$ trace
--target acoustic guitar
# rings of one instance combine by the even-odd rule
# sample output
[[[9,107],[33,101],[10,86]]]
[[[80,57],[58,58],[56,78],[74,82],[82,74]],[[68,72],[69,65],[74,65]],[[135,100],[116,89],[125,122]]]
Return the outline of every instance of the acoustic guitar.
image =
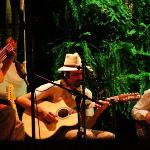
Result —
[[[46,121],[38,119],[38,116],[35,117],[35,138],[38,139],[44,139],[49,138],[56,134],[58,130],[59,129],[64,126],[67,127],[69,127],[77,125],[78,121],[78,116],[77,112],[68,107],[62,99],[61,101],[56,103],[52,103],[47,101],[41,102],[39,105],[43,108],[58,116],[58,122],[56,123],[49,123],[49,125]],[[32,137],[32,122],[31,113],[30,113],[26,111],[23,113],[22,120],[22,121],[24,124],[26,134],[30,137]],[[126,101],[130,99],[135,99],[139,98],[139,93],[132,93],[128,94],[122,94],[117,96],[117,100],[124,101]]]
[[[73,126],[77,124],[78,122],[78,117],[76,112],[72,113],[73,111],[67,106],[63,100],[62,100],[57,103],[53,103],[46,101],[45,101],[41,103],[37,105],[39,105],[48,111],[49,111],[54,114],[58,116],[58,122],[56,123],[47,123],[46,121],[42,120],[38,120],[36,116],[35,120],[35,138],[38,139],[44,139],[49,138],[55,134],[60,127],[67,126]],[[31,114],[26,111],[23,113],[22,120],[22,121],[24,124],[26,134],[30,137],[32,137],[32,129]]]

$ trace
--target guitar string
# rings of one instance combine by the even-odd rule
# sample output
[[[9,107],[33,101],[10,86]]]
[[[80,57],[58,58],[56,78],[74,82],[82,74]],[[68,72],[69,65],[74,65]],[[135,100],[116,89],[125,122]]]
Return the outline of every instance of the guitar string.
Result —
[[[1,53],[0,56],[1,54],[0,58],[1,56],[0,60],[3,61],[7,56],[5,50],[7,49],[8,45],[6,45],[0,52]]]
[[[6,49],[10,52],[14,50],[10,44],[9,42],[0,52],[0,57],[1,63],[7,56],[5,51]]]

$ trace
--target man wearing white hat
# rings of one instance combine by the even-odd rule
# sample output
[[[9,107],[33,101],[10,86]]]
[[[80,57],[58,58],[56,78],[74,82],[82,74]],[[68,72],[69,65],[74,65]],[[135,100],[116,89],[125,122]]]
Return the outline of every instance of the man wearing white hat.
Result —
[[[36,125],[38,122],[36,119],[35,123],[36,131],[35,136],[38,139],[43,139],[53,137],[57,139],[58,138],[73,139],[77,139],[77,134],[78,132],[77,127],[78,121],[78,117],[76,109],[77,105],[76,96],[71,94],[68,90],[64,89],[65,88],[70,90],[81,91],[82,89],[83,76],[81,59],[78,53],[72,54],[66,54],[64,65],[57,70],[64,73],[63,79],[53,82],[56,84],[49,83],[42,85],[35,89],[35,100],[39,102],[47,98],[51,102],[48,109],[42,105],[43,102],[37,104],[36,110],[38,114],[40,122],[40,134],[38,131],[38,125]],[[85,99],[86,108],[85,112],[86,120],[86,139],[113,139],[116,137],[113,133],[105,131],[95,131],[91,130],[100,114],[109,106],[109,103],[104,101],[100,102],[104,105],[99,106],[89,100]],[[25,108],[26,112],[31,111],[31,93],[28,93],[22,96],[17,99],[17,103]],[[27,127],[29,123],[29,118],[28,113],[24,113],[23,117],[23,121],[25,124],[25,128],[27,135],[31,136],[31,130],[28,128],[32,128],[30,123],[30,127]],[[85,88],[85,95],[92,99],[92,93],[89,89]],[[60,130],[62,126],[68,127],[64,130]],[[89,66],[86,66],[87,69],[92,70]],[[60,86],[55,85],[59,84]]]

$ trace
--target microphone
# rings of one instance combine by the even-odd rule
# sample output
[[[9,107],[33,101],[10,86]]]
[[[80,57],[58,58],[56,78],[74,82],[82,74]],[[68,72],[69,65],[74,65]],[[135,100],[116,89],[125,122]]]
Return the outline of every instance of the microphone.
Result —
[[[92,68],[90,66],[86,66],[86,69],[90,72],[94,72]]]
[[[15,60],[15,66],[18,74],[25,82],[27,86],[29,85],[28,81],[26,79],[26,75],[27,75],[24,69],[22,64],[19,62]]]
[[[96,74],[93,69],[89,66],[85,66],[85,71],[87,75],[88,73],[89,77],[96,77]],[[82,66],[78,66],[76,67],[78,70],[82,70],[84,68]]]
[[[86,66],[85,69],[90,72],[93,72],[93,70],[90,66]],[[79,70],[84,68],[81,66],[77,66],[78,71]]]
[[[96,78],[97,77],[96,73],[90,66],[86,66],[86,73],[89,75],[87,76],[94,78],[92,77]]]

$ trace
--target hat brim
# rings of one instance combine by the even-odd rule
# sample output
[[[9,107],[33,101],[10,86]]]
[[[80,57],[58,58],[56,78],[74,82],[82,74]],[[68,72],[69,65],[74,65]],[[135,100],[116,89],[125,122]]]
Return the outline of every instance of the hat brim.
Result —
[[[59,68],[58,71],[77,71],[79,69],[75,67],[68,67],[62,66],[64,67]]]
[[[62,71],[75,71],[80,70],[76,67],[68,67],[64,66],[60,68],[57,70],[61,72]],[[93,72],[93,70],[90,66],[86,66],[87,69],[91,72]]]

